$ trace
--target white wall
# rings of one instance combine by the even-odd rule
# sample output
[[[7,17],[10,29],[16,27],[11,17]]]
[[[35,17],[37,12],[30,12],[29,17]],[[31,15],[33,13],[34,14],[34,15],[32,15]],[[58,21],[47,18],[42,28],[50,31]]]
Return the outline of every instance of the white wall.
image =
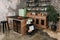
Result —
[[[6,20],[6,16],[10,16],[15,15],[15,11],[12,10],[16,10],[17,6],[20,2],[19,0],[0,0],[0,21],[5,20]]]

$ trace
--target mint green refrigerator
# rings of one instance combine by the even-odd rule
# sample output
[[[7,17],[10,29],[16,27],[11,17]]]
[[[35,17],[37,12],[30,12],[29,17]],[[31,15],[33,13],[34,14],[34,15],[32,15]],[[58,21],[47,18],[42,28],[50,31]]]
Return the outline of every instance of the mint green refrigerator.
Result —
[[[26,8],[22,9],[19,9],[19,14],[17,15],[24,17],[26,16]]]

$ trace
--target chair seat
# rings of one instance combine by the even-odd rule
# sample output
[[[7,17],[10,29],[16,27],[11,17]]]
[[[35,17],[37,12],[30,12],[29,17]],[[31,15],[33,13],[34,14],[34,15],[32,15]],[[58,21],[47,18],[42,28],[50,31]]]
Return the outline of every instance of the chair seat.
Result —
[[[3,26],[3,33],[5,33],[5,31],[9,30],[9,26],[8,21],[1,21],[2,26],[1,24],[2,28]]]
[[[1,23],[7,23],[9,21],[1,21]]]

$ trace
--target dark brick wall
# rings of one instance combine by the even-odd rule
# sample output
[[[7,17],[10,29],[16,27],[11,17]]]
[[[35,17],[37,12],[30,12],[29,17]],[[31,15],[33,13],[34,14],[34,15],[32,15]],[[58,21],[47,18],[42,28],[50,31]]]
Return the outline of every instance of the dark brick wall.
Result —
[[[20,0],[20,8],[25,8],[26,6],[26,0]]]

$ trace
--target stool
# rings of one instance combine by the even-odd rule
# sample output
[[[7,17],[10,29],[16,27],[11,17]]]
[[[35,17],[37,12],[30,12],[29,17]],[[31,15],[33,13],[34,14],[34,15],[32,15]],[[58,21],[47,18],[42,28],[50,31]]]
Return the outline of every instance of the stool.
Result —
[[[9,28],[8,21],[1,21],[1,23],[3,28],[3,32],[4,34],[6,30],[7,31]]]

